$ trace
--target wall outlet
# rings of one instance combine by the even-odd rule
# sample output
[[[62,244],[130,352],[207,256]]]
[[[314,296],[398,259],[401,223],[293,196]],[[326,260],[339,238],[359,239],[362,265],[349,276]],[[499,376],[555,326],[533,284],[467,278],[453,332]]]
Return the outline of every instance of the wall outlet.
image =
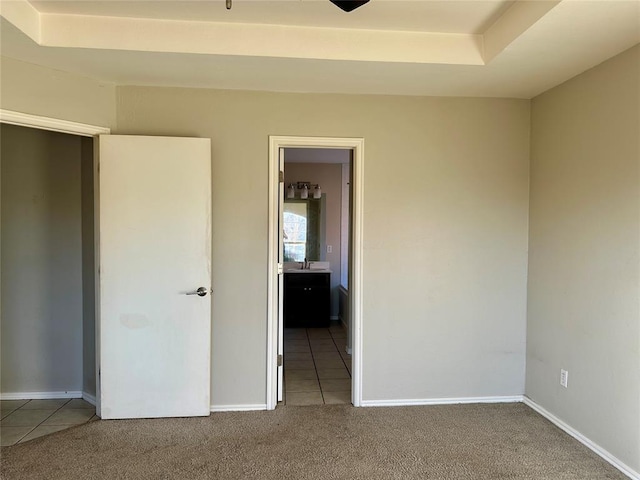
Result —
[[[566,388],[568,387],[568,371],[563,369],[561,369],[560,374],[560,385]]]
[[[332,253],[332,245],[327,245],[326,249],[327,253]]]

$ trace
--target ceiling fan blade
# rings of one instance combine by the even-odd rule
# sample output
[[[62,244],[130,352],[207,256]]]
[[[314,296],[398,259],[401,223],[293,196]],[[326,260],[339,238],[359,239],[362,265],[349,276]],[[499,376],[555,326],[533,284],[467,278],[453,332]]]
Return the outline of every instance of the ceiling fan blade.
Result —
[[[334,4],[344,11],[346,12],[350,12],[363,5],[369,2],[369,0],[329,0]]]

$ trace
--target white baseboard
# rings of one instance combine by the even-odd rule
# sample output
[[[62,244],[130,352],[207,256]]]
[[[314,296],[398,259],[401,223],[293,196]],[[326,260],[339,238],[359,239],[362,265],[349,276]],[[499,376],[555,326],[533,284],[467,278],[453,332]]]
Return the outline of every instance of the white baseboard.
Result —
[[[633,480],[640,480],[640,473],[635,471],[609,452],[601,447],[548,411],[526,396],[523,396],[523,402],[528,406],[584,445]]]
[[[330,321],[339,321],[342,319],[338,316],[336,315],[334,316],[330,316]]]
[[[0,400],[12,400],[35,399],[66,399],[83,398],[83,392],[79,391],[58,391],[54,392],[18,392],[0,393]]]
[[[366,407],[406,406],[435,405],[463,404],[484,403],[517,403],[523,401],[523,396],[519,395],[515,396],[502,396],[480,397],[441,398],[426,399],[370,400],[362,400],[361,406]]]
[[[82,392],[82,399],[83,399],[94,406],[96,406],[96,397],[86,392]]]
[[[211,405],[210,408],[211,412],[227,412],[250,411],[254,411],[267,410],[267,406],[265,402],[265,404],[252,404],[230,405]]]
[[[461,404],[484,403],[513,403],[522,402],[544,417],[588,448],[633,480],[640,480],[640,474],[610,453],[555,416],[526,396],[520,395],[514,396],[474,397],[450,398],[420,399],[376,400],[362,400],[361,406],[368,407],[405,406],[434,405]]]

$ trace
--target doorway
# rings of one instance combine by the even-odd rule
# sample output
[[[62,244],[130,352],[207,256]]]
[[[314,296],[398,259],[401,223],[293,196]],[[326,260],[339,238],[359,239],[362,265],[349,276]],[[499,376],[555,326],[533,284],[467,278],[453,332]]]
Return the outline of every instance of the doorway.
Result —
[[[95,335],[94,213],[93,204],[93,138],[3,123],[0,127],[2,139],[2,276],[2,384],[0,388],[3,416],[2,446],[24,441],[87,421],[93,417],[96,400]]]
[[[93,192],[93,139],[79,136],[2,123],[2,278],[3,354],[2,391],[3,399],[28,395],[32,398],[83,397],[95,404],[94,296],[95,290],[93,229],[94,225]]]
[[[80,143],[81,183],[78,201],[81,205],[80,221],[81,225],[82,261],[82,286],[82,316],[90,320],[83,332],[83,342],[89,352],[92,346],[97,346],[95,337],[92,338],[97,316],[91,312],[96,294],[90,290],[95,287],[97,279],[96,271],[97,253],[95,246],[95,213],[93,201],[96,173],[96,165],[94,155],[95,140],[100,135],[110,133],[110,128],[24,113],[0,108],[0,125],[9,128],[21,128],[22,132],[67,134],[66,138],[73,138]],[[99,404],[97,396],[98,382],[93,380],[98,369],[96,364],[93,369],[87,362],[85,371],[93,372],[94,376],[84,380],[82,391],[67,391],[66,395],[80,396],[90,402]],[[33,398],[38,398],[34,389],[30,388]],[[3,275],[9,274],[5,269],[3,263]],[[53,392],[40,392],[48,396]],[[30,148],[37,150],[36,146],[30,144]],[[16,397],[2,394],[4,398]],[[68,214],[63,218],[68,221]],[[83,357],[86,363],[88,357]],[[93,357],[90,352],[89,359]],[[7,246],[3,243],[3,248]]]
[[[348,299],[348,285],[350,214],[350,182],[352,149],[285,148],[283,163],[285,193],[279,216],[283,223],[284,290],[283,295],[283,377],[278,386],[278,401],[286,405],[309,405],[351,403],[351,371],[352,367],[351,348],[348,344],[349,316],[339,308],[348,304],[342,298]]]
[[[327,402],[319,387],[314,403],[350,403],[361,406],[361,304],[363,140],[358,138],[270,137],[269,294],[268,323],[267,408],[274,409],[283,391],[284,370],[286,363],[302,368],[288,379],[299,385],[316,382],[327,387]],[[312,315],[313,325],[299,322],[310,321],[308,315],[286,315],[289,325],[285,325],[285,311],[292,311],[291,302],[284,298],[288,289],[285,282],[306,291],[305,303],[317,315]],[[294,223],[285,242],[284,215],[286,200],[296,205],[291,210]],[[311,218],[302,230],[295,220],[303,210],[320,218]],[[328,213],[333,207],[336,222],[327,229]],[[338,180],[332,185],[326,174],[331,169]],[[327,199],[327,189],[332,190],[331,203]],[[309,281],[316,284],[304,288]],[[301,395],[309,400],[313,395]],[[315,200],[319,205],[310,205]]]

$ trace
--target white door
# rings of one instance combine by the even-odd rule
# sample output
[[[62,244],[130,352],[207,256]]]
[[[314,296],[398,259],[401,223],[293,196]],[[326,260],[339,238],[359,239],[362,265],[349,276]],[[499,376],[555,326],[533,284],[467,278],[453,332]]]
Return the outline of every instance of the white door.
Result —
[[[284,324],[283,303],[284,273],[278,274],[278,352],[279,358],[284,359]],[[285,186],[282,180],[279,185],[278,220],[278,265],[284,265],[284,240],[283,236],[284,230],[283,216],[284,204],[284,192]],[[278,364],[278,387],[277,398],[279,402],[283,400],[284,369],[283,361]],[[284,148],[279,148],[279,171],[284,173]]]
[[[210,414],[211,267],[210,239],[211,235],[211,170],[210,139],[126,136],[107,135],[99,137],[99,200],[97,221],[99,225],[99,360],[100,364],[99,399],[102,419],[192,416],[205,416]],[[204,296],[193,294],[200,288]]]

